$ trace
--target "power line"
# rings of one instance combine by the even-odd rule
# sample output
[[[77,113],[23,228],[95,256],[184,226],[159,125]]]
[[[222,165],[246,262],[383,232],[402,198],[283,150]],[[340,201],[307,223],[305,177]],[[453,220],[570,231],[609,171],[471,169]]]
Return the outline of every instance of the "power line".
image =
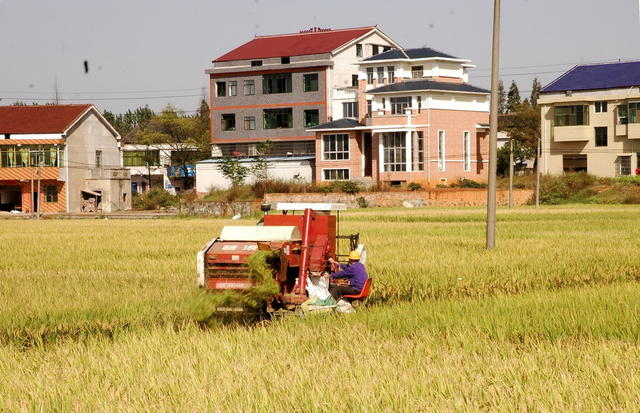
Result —
[[[197,97],[201,97],[203,94],[190,94],[186,95],[175,95],[153,96],[129,97],[117,97],[95,98],[60,98],[56,100],[63,101],[105,101],[138,100],[146,100],[161,99],[176,98]],[[37,98],[25,97],[7,96],[3,96],[2,99],[12,99],[30,101],[51,101],[51,98]]]
[[[139,93],[172,92],[177,92],[199,90],[206,86],[195,88],[171,89],[158,89],[123,91],[91,91],[79,92],[75,91],[67,92],[60,92],[61,95],[71,95],[76,94],[76,95],[99,94],[130,94]],[[0,90],[0,93],[25,94],[50,94],[50,91],[43,92],[37,91],[14,91]]]

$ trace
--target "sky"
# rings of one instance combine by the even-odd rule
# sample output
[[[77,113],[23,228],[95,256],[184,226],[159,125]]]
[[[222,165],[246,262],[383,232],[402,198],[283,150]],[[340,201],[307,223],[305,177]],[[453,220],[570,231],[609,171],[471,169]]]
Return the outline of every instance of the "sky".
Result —
[[[469,84],[489,88],[490,78],[493,0],[406,0],[399,2],[376,0],[233,0],[180,0],[0,0],[0,105],[9,105],[16,101],[45,103],[53,101],[57,91],[59,103],[92,103],[100,109],[120,113],[146,105],[158,112],[169,104],[188,113],[195,112],[201,99],[208,94],[208,79],[204,72],[215,58],[259,35],[297,32],[311,27],[342,28],[375,25],[404,48],[427,46],[472,61],[477,67],[470,72]],[[529,95],[533,78],[538,77],[544,86],[576,64],[620,60],[640,60],[640,15],[639,0],[502,0],[501,22],[500,76],[507,88],[515,79],[524,98]],[[85,60],[89,70],[85,73]]]

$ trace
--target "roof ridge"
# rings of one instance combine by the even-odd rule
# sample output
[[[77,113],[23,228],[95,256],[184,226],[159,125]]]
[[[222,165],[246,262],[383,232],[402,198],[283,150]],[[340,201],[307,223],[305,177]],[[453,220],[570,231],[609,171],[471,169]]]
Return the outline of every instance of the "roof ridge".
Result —
[[[623,64],[636,63],[640,63],[640,60],[636,60],[622,61],[620,59],[617,61],[609,61],[597,63],[589,63],[579,64],[574,67],[576,67],[600,66],[611,65]]]
[[[550,87],[571,73],[581,65],[576,65],[558,77],[550,83],[545,86],[541,88],[541,92],[544,92],[544,90]]]
[[[354,30],[369,29],[371,30],[377,28],[377,24],[373,26],[366,26],[349,28],[335,29],[321,29],[320,31],[308,32],[307,31],[291,33],[276,34],[268,35],[255,35],[254,38],[265,38],[284,37],[289,36],[310,35],[328,33],[348,31]]]

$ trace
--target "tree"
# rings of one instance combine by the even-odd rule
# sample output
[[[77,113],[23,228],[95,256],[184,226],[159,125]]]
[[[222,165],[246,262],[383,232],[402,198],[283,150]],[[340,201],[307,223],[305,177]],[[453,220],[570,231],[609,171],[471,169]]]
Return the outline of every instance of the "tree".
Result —
[[[535,156],[537,145],[540,138],[540,115],[538,110],[526,102],[517,106],[516,111],[513,113],[502,115],[499,119],[499,130],[506,132],[514,141],[514,154],[516,161],[520,162]],[[506,150],[507,158],[506,165],[508,169],[508,146]],[[500,163],[500,154],[497,161]]]
[[[210,155],[208,127],[204,132],[196,116],[192,117],[186,116],[169,105],[158,115],[149,120],[138,132],[137,143],[155,147],[169,157],[173,166],[180,166],[184,180],[184,186],[186,190],[193,186],[193,177],[189,176],[189,167],[199,160],[206,159]]]
[[[530,99],[530,101],[531,105],[535,108],[537,108],[537,102],[542,88],[540,83],[537,77],[533,79],[532,88]]]
[[[513,113],[517,111],[519,106],[521,102],[521,99],[518,87],[515,81],[512,81],[509,91],[507,95],[507,100],[506,113]]]
[[[498,114],[502,114],[506,113],[506,94],[502,80],[499,80],[498,89]]]
[[[243,181],[248,176],[249,170],[241,165],[239,161],[236,157],[228,156],[222,159],[222,160],[217,166],[220,171],[225,177],[231,181],[232,187],[236,187],[242,185]]]
[[[107,120],[118,132],[123,137],[127,135],[136,128],[143,128],[156,114],[147,106],[137,108],[133,111],[129,110],[123,114],[114,114],[108,110],[103,111],[103,115]]]
[[[257,182],[263,182],[269,180],[269,172],[270,162],[265,159],[270,153],[273,146],[271,140],[265,140],[267,141],[256,143],[256,150],[259,155],[254,158],[253,164],[251,168],[251,172]]]

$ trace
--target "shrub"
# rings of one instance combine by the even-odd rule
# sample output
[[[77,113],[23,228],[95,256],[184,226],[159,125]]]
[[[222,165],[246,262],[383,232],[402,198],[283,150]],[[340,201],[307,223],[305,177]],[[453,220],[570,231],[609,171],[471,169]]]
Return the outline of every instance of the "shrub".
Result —
[[[469,179],[463,178],[461,178],[458,185],[461,188],[486,188],[488,184],[474,181]]]
[[[172,195],[167,191],[161,188],[155,188],[143,194],[138,195],[133,198],[133,205],[135,209],[142,210],[153,210],[161,208],[177,207],[181,204],[178,196]]]
[[[359,192],[360,191],[360,187],[358,183],[353,181],[342,181],[340,184],[340,190],[348,194],[355,194]]]
[[[408,184],[408,188],[412,191],[414,191],[419,190],[423,188],[421,184],[419,183],[412,182]]]
[[[367,208],[370,206],[368,202],[364,197],[361,196],[355,199],[357,203],[359,208]]]

